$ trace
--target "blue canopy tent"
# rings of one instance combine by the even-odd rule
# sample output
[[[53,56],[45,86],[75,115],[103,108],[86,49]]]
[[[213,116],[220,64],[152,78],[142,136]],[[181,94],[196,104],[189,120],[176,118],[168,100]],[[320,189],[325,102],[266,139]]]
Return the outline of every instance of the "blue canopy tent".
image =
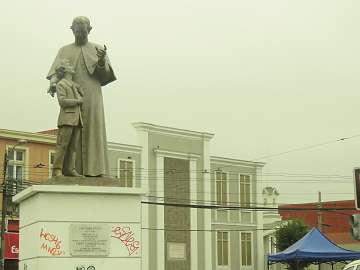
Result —
[[[282,252],[268,255],[268,266],[275,263],[286,263],[284,264],[305,262],[318,264],[325,263],[331,263],[332,265],[337,262],[345,262],[357,259],[360,259],[360,252],[353,251],[342,248],[336,245],[327,238],[326,238],[318,229],[314,228],[310,231],[302,238]]]

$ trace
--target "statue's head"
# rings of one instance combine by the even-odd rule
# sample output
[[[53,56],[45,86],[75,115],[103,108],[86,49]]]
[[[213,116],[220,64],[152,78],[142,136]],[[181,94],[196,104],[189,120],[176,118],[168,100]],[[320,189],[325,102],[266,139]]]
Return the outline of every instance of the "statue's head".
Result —
[[[87,41],[87,37],[90,32],[92,28],[90,24],[90,20],[86,17],[82,16],[79,16],[74,18],[72,24],[70,28],[72,29],[73,35],[74,33],[76,43],[80,44],[81,45],[86,43]]]
[[[71,65],[69,60],[64,58],[63,60],[62,58],[56,69],[56,73],[59,80],[63,78],[64,77],[66,73],[74,74],[75,72],[74,67]]]

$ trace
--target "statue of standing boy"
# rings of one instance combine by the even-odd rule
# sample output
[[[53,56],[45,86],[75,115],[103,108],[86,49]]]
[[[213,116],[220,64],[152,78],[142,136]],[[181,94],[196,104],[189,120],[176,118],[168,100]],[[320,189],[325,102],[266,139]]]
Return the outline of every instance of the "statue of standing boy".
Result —
[[[78,177],[82,176],[75,170],[76,153],[76,149],[82,149],[75,146],[81,141],[79,140],[83,124],[81,114],[81,106],[83,102],[83,90],[77,83],[73,82],[72,77],[75,72],[68,59],[62,59],[56,70],[56,76],[52,76],[50,84],[49,92],[53,97],[56,91],[56,95],[60,106],[60,111],[57,124],[58,128],[58,132],[56,145],[56,149],[53,168],[53,176],[74,176]]]

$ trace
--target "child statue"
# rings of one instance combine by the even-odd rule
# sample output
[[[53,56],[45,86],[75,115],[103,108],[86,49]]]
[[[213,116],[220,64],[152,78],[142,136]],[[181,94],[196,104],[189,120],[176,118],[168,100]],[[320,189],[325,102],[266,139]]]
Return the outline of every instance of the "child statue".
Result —
[[[49,92],[52,96],[56,93],[60,109],[57,126],[58,126],[58,130],[55,155],[53,169],[53,176],[57,177],[62,175],[68,176],[81,177],[82,175],[77,172],[75,168],[76,154],[76,148],[81,149],[81,147],[77,147],[77,145],[80,141],[80,136],[83,124],[82,125],[81,107],[83,100],[83,91],[79,85],[72,80],[73,74],[75,73],[74,68],[67,59],[62,59],[56,70],[56,75],[51,78]]]

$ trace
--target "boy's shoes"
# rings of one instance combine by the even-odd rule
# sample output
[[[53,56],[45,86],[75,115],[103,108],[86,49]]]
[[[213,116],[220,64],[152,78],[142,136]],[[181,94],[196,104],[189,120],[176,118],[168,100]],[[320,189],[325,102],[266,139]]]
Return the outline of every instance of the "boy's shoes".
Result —
[[[56,177],[63,176],[62,171],[61,169],[54,169],[53,172],[53,177]]]

